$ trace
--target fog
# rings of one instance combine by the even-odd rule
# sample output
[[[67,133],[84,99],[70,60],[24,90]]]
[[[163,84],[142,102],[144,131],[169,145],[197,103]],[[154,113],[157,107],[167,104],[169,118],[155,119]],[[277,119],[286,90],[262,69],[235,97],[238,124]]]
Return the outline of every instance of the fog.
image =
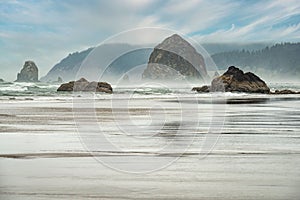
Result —
[[[39,68],[39,76],[41,81],[46,82],[56,81],[59,76],[65,82],[83,77],[91,81],[106,81],[115,84],[121,80],[130,71],[131,77],[129,77],[131,82],[135,82],[140,81],[141,75],[147,66],[150,55],[156,45],[157,44],[138,45],[119,43],[100,44],[97,48],[90,48],[83,51],[70,54],[57,63],[54,67],[50,69],[47,75],[41,74],[44,69],[36,63]],[[278,49],[278,53],[285,55],[276,56],[277,54],[261,57],[259,63],[255,58],[243,59],[238,55],[233,60],[233,55],[250,52],[249,55],[257,54],[267,50],[271,51],[273,46],[269,48],[270,44],[266,43],[207,43],[202,45],[194,45],[198,52],[204,57],[207,71],[211,79],[217,71],[221,75],[229,66],[233,65],[240,68],[245,72],[253,72],[268,83],[279,82],[299,82],[299,67],[297,51],[292,54],[288,52],[287,48],[298,48],[299,44],[289,44],[273,45]],[[20,69],[15,72],[15,68],[7,69],[1,78],[7,81],[14,81],[17,74],[22,69],[23,63],[20,63]],[[286,55],[286,61],[281,57]],[[204,81],[199,80],[199,84]],[[279,49],[282,45],[283,50]],[[9,72],[10,76],[5,75]],[[203,82],[209,82],[208,79]],[[197,83],[197,79],[193,81]],[[175,82],[179,81],[176,78]],[[280,61],[275,62],[276,59]]]

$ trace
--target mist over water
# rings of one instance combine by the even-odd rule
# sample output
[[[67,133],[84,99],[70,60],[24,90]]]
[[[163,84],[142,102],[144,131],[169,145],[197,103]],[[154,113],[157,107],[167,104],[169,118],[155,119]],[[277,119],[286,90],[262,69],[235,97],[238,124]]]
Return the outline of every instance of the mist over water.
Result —
[[[205,83],[200,84],[196,81],[186,82],[174,82],[162,81],[144,82],[140,80],[139,81],[122,83],[116,82],[116,84],[112,84],[115,93],[120,94],[128,92],[143,95],[150,95],[154,93],[158,95],[173,94],[173,95],[180,94],[195,94],[195,92],[191,91],[191,88],[205,84]],[[34,97],[43,96],[68,96],[72,95],[72,92],[58,92],[56,91],[60,84],[56,83],[33,83],[11,82],[0,82],[0,96],[30,96]],[[277,90],[288,89],[298,91],[300,90],[300,82],[270,82],[268,84],[272,92],[273,91]],[[260,96],[260,94],[231,93],[226,93],[230,96]],[[196,94],[202,96],[210,95],[212,94]],[[97,96],[107,95],[99,93]],[[115,77],[111,79],[116,80]]]

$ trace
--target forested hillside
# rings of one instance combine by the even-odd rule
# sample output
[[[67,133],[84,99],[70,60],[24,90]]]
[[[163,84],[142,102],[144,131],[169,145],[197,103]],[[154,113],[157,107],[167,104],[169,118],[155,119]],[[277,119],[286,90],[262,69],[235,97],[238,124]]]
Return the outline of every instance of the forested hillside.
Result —
[[[238,66],[244,69],[261,72],[269,77],[276,77],[274,78],[283,77],[290,77],[295,78],[300,77],[300,43],[280,43],[282,44],[277,44],[270,47],[263,48],[262,50],[250,51],[246,50],[238,51],[233,51],[214,54],[212,57],[219,69],[224,69],[231,65]]]

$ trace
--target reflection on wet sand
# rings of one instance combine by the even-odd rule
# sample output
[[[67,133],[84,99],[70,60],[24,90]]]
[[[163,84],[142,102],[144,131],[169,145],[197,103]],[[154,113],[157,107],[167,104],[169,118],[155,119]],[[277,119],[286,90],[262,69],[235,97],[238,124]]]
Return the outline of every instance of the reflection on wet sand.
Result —
[[[82,142],[74,116],[72,99],[57,99],[25,101],[2,99],[0,110],[0,199],[141,199],[146,199],[150,196],[156,199],[273,199],[298,199],[299,195],[298,190],[300,175],[298,168],[300,164],[300,117],[300,100],[295,96],[247,97],[232,97],[213,102],[210,97],[200,97],[196,103],[199,108],[196,119],[195,110],[188,105],[196,102],[186,97],[179,100],[172,97],[153,99],[142,98],[134,99],[128,110],[118,106],[111,110],[111,99],[96,99],[95,104],[95,118],[103,132],[96,129],[90,121],[94,117],[84,108],[77,108],[80,115],[76,117],[91,127],[85,133],[91,140],[97,142],[98,134],[103,134],[107,140],[119,148],[113,151],[97,151],[88,151]],[[153,164],[151,159],[172,160],[171,164],[153,172],[145,174],[136,174],[117,171],[100,162],[107,159],[117,166],[128,167],[127,160],[142,160],[146,166]],[[224,114],[225,118],[223,129],[211,152],[207,155],[201,149],[207,135],[208,128],[213,125],[211,121],[212,115],[219,116]],[[125,130],[133,130],[129,133],[123,132],[115,126],[117,122]],[[169,151],[160,151],[160,148],[171,144]],[[181,150],[187,142],[189,145],[185,152]],[[179,103],[185,106],[186,110],[181,110]],[[198,125],[197,130],[192,126]],[[128,115],[132,121],[129,123]],[[180,118],[183,113],[185,118]],[[222,110],[226,105],[226,111]]]

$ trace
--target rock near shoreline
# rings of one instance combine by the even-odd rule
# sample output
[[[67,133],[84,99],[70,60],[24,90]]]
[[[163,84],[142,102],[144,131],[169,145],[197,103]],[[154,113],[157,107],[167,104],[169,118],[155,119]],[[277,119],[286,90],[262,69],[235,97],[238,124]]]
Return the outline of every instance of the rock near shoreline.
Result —
[[[283,90],[275,90],[274,92],[270,92],[270,94],[300,94],[300,91],[298,92],[291,90],[285,89]]]
[[[264,81],[254,74],[250,72],[244,73],[243,71],[236,67],[232,66],[230,66],[226,72],[222,75],[213,79],[211,83],[211,86],[210,91],[215,92],[221,91],[224,92],[238,92],[257,93],[269,93],[270,89]]]
[[[196,87],[192,88],[192,91],[196,91],[200,93],[206,93],[210,92],[210,86],[205,85],[201,87]]]
[[[277,90],[274,92],[270,91],[270,89],[265,82],[256,75],[250,72],[244,73],[243,71],[236,67],[232,66],[230,66],[226,72],[224,74],[213,79],[210,86],[194,87],[191,91],[196,91],[200,93],[215,92],[239,92],[252,93],[275,94],[300,94],[300,92],[296,92],[291,90]]]
[[[61,84],[57,91],[66,91],[70,92],[72,91],[79,92],[77,91],[88,92],[103,92],[112,94],[113,90],[110,84],[105,82],[94,82],[96,81],[90,82],[83,78],[80,79],[76,81],[71,81],[67,83]]]

